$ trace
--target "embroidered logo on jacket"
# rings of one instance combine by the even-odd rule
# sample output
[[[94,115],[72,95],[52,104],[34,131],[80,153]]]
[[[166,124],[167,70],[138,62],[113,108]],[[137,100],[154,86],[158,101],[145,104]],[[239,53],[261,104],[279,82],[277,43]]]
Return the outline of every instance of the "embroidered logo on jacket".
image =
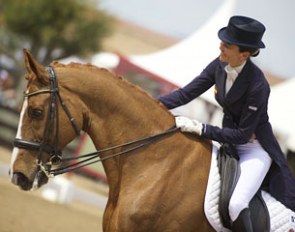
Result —
[[[255,111],[257,111],[258,108],[255,106],[249,106],[248,109]]]
[[[215,84],[214,89],[214,93],[216,96],[218,92],[217,87]]]

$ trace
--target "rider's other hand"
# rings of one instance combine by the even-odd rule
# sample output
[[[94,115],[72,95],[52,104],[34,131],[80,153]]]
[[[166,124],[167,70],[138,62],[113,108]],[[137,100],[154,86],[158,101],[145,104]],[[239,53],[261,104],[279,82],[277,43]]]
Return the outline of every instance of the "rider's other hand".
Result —
[[[193,120],[183,116],[177,116],[175,119],[176,125],[178,129],[179,127],[181,131],[184,132],[196,133],[196,134],[200,135],[202,134],[203,124],[196,120]]]

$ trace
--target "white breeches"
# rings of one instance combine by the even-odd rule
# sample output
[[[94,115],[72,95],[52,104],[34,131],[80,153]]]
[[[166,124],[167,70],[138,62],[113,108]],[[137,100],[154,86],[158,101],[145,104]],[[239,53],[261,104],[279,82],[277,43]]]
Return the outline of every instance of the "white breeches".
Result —
[[[236,145],[237,152],[240,158],[239,162],[241,173],[240,177],[238,181],[235,189],[230,200],[229,207],[229,214],[232,221],[236,220],[243,209],[248,208],[249,203],[260,187],[271,165],[272,160],[266,151],[261,147],[260,143],[256,139],[255,141],[240,145]]]

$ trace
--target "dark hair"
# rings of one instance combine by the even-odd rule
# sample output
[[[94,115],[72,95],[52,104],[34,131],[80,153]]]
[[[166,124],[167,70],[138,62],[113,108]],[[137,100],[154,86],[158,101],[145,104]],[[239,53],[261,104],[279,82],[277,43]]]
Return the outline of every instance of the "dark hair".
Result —
[[[242,52],[249,52],[252,57],[255,57],[259,55],[260,51],[260,50],[259,48],[255,48],[247,47],[239,46],[239,51]]]

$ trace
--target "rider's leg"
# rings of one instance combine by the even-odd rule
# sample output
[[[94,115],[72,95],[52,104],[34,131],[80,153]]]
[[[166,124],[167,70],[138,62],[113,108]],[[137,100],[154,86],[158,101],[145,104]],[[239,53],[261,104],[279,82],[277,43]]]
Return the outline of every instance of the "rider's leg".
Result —
[[[241,174],[234,191],[230,200],[229,207],[229,212],[231,220],[233,221],[235,225],[240,223],[244,224],[246,223],[251,224],[250,216],[250,212],[248,210],[242,211],[249,207],[249,203],[260,187],[271,165],[272,161],[268,154],[261,146],[257,140],[255,140],[246,144],[241,145],[237,145],[236,148],[240,158],[239,163],[241,170]],[[244,228],[251,228],[251,225],[244,225]],[[247,231],[253,231],[251,230],[244,230]]]

